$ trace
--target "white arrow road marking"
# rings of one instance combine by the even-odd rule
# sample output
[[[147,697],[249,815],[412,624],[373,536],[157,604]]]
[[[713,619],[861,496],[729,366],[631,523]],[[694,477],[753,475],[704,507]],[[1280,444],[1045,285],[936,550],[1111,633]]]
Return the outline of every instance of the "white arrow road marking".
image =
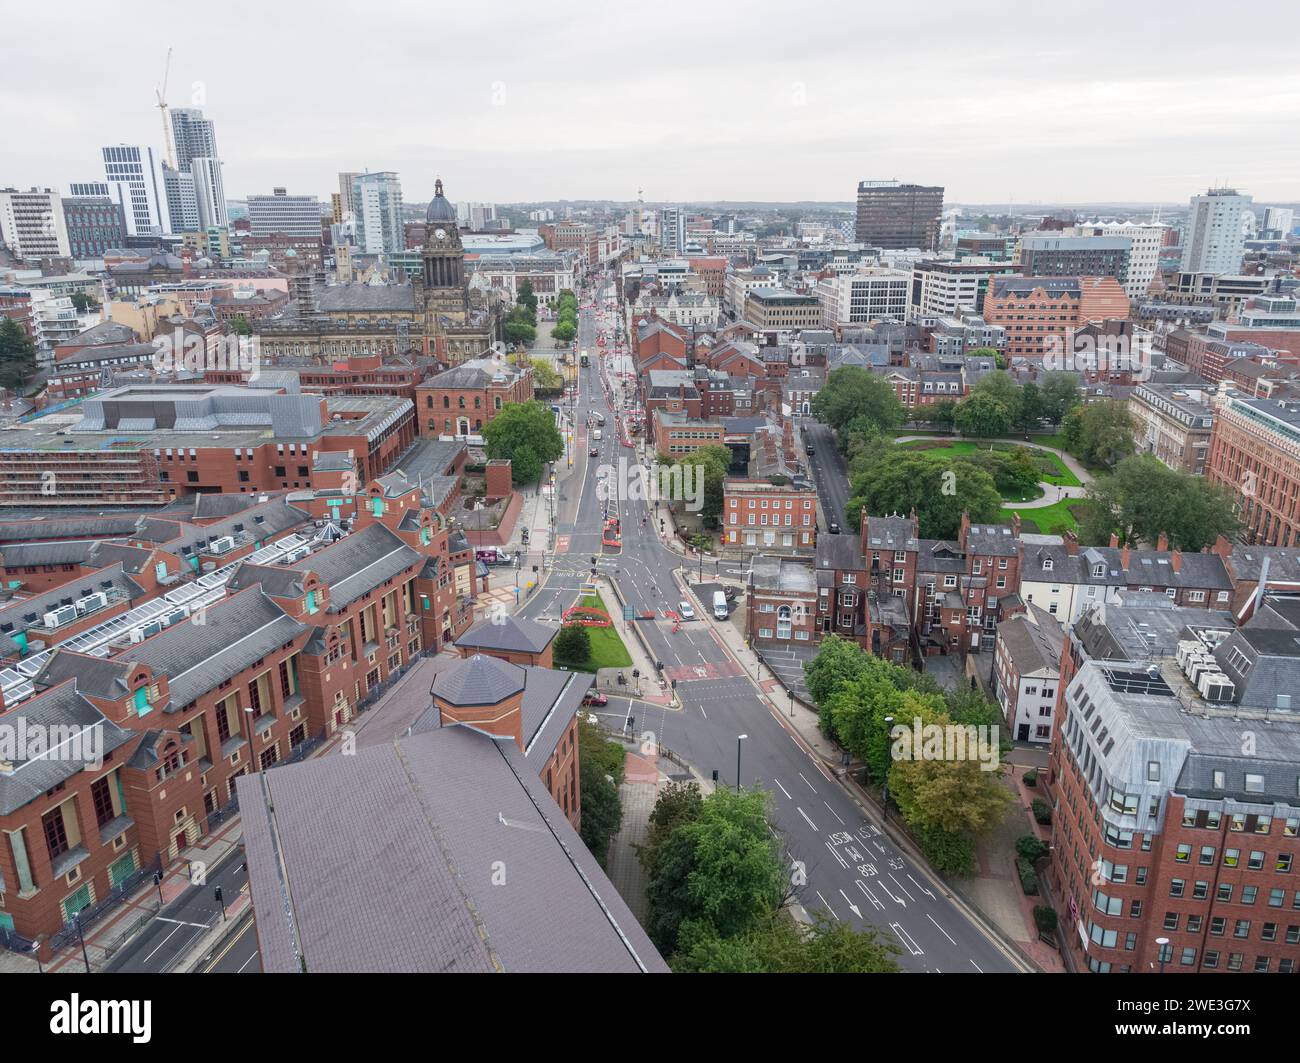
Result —
[[[815,787],[811,783],[800,771],[799,775],[801,779],[805,782],[814,793],[816,793]]]
[[[790,798],[791,796],[782,784],[777,780],[775,779],[773,780],[787,798]]]
[[[826,845],[836,859],[840,864],[842,868],[847,869],[849,865],[836,849],[832,843],[828,841]]]
[[[837,921],[841,921],[833,909],[821,894],[819,891],[815,891],[816,894],[821,901],[823,905]]]
[[[850,909],[861,920],[861,911],[856,905],[852,903],[841,888],[839,891]]]
[[[823,803],[841,825],[846,825],[844,820],[839,816],[829,804],[824,799]]]
[[[797,809],[811,828],[817,833],[818,829],[815,824],[803,810],[797,805]]]
[[[918,956],[923,955],[923,951],[899,924],[895,923],[890,923],[889,925],[899,939],[913,956]]]
[[[883,879],[878,879],[878,882],[882,890],[896,903],[906,908],[906,901],[902,898],[894,895],[883,882]]]
[[[885,906],[875,896],[862,880],[854,880],[860,890],[869,900],[876,909],[883,911]]]
[[[934,894],[929,889],[922,885],[908,872],[907,876],[919,890],[921,892],[932,899],[934,899]]]
[[[891,872],[888,875],[902,891],[905,895],[915,903],[916,899],[899,881]]]
[[[953,945],[958,944],[951,937],[929,913],[927,913],[927,917]]]

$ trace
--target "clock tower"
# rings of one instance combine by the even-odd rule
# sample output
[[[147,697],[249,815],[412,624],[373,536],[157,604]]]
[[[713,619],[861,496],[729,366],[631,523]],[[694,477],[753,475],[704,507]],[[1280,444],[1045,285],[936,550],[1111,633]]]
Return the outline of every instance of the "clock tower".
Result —
[[[444,196],[442,181],[438,179],[435,185],[435,194],[426,211],[426,232],[423,250],[423,278],[425,290],[431,294],[439,289],[455,289],[457,293],[463,293],[465,285],[464,278],[463,249],[459,235],[455,208]]]

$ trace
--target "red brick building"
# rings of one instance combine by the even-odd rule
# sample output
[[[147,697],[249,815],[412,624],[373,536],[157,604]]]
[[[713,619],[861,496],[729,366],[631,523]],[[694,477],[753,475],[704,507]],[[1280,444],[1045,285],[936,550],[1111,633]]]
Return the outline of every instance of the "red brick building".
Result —
[[[531,367],[520,367],[500,358],[473,360],[428,378],[417,386],[415,398],[419,431],[424,435],[465,436],[479,433],[507,404],[527,402],[533,397],[533,377]]]

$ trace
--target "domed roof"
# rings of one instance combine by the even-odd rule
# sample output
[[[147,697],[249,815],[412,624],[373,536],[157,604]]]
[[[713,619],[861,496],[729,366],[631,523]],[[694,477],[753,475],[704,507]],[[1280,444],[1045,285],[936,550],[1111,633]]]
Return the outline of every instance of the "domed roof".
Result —
[[[435,184],[435,195],[427,207],[426,219],[427,223],[456,223],[456,211],[454,205],[444,197],[442,181],[438,179]]]

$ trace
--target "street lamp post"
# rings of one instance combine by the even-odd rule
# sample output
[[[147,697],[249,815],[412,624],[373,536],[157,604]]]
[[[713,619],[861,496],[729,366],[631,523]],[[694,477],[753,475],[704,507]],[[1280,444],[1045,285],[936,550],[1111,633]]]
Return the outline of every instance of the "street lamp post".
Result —
[[[1166,951],[1170,940],[1166,936],[1155,939],[1159,949],[1159,973],[1164,973],[1167,958]]]
[[[748,738],[747,734],[742,734],[737,737],[737,793],[741,788],[741,750],[743,741]]]
[[[84,936],[84,930],[82,920],[82,914],[91,906],[88,904],[78,911],[74,918],[74,923],[78,933],[86,971],[87,974],[91,973],[91,967],[89,962],[87,949]]]

